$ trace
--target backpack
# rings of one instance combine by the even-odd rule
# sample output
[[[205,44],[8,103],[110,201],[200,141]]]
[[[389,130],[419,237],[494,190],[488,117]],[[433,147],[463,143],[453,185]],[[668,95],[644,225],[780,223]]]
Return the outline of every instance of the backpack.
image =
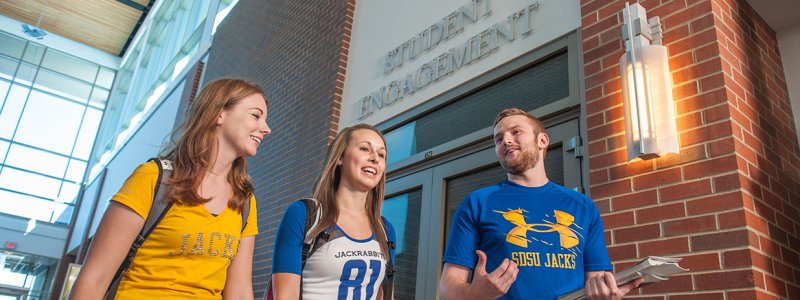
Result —
[[[105,299],[114,299],[119,285],[124,274],[132,263],[138,249],[152,232],[174,203],[165,199],[169,186],[167,182],[171,175],[173,169],[171,160],[158,158],[152,158],[148,161],[155,161],[159,170],[155,187],[153,193],[153,203],[142,227],[140,232],[134,240],[126,256],[114,276],[112,281],[105,294]],[[250,200],[244,202],[242,209],[242,232],[247,224],[247,219],[249,215]]]
[[[308,259],[316,250],[327,242],[330,236],[327,232],[323,231],[316,237],[309,239],[309,234],[318,224],[322,215],[322,210],[321,206],[317,206],[317,200],[313,198],[303,198],[297,201],[302,201],[306,209],[306,214],[304,236],[302,254],[302,259],[301,270],[303,269]],[[391,254],[386,256],[387,265],[385,278],[382,284],[383,288],[383,299],[388,300],[392,299],[393,282],[393,276],[396,271],[393,264]],[[386,223],[386,219],[381,216],[382,228],[387,238],[387,248],[390,251],[396,247],[394,241],[389,241]],[[265,300],[274,300],[274,293],[272,281],[272,276],[269,276]],[[300,293],[298,298],[302,299],[302,274],[301,276]],[[312,214],[312,210],[316,211]]]

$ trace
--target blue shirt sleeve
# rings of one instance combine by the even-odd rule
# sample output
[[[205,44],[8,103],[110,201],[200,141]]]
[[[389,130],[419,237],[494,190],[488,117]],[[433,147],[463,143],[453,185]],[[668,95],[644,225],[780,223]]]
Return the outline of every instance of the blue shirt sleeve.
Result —
[[[306,214],[305,204],[301,201],[296,201],[288,207],[279,225],[273,251],[273,265],[272,267],[273,273],[290,273],[302,275],[302,250],[304,237]]]
[[[592,205],[593,211],[593,215],[592,222],[588,231],[588,235],[586,239],[586,244],[584,256],[584,272],[595,271],[607,271],[612,269],[604,237],[604,229],[601,216],[595,205],[589,200]]]
[[[449,234],[443,260],[446,263],[458,264],[473,270],[477,262],[477,258],[475,251],[479,248],[480,238],[478,217],[475,212],[479,211],[477,207],[473,207],[477,201],[468,196],[459,206],[454,215]]]

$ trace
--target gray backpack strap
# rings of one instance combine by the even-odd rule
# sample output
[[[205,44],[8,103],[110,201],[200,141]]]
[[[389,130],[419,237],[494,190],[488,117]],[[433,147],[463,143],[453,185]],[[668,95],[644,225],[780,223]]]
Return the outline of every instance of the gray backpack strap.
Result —
[[[250,208],[250,198],[246,199],[244,203],[243,203],[241,216],[242,218],[241,227],[241,231],[239,232],[243,232],[247,224]]]
[[[125,258],[119,267],[105,295],[105,299],[114,299],[117,290],[123,276],[132,263],[138,249],[144,242],[172,205],[172,201],[165,200],[168,188],[167,181],[170,177],[172,170],[172,161],[164,159],[154,158],[148,161],[155,161],[159,170],[157,180],[154,189],[154,196],[152,205],[147,217],[139,233],[133,242]]]
[[[155,187],[153,203],[150,210],[141,232],[137,238],[137,242],[141,237],[141,243],[136,247],[138,248],[155,228],[171,206],[173,201],[167,201],[165,198],[167,194],[168,188],[160,188],[167,186],[167,181],[171,175],[172,171],[172,163],[170,160],[154,158],[159,167],[158,181]]]
[[[306,221],[304,231],[304,238],[303,242],[306,243],[312,244],[314,241],[309,235],[312,230],[318,225],[321,219],[322,215],[322,207],[315,198],[302,198],[301,200],[304,204],[306,208]]]
[[[312,231],[320,222],[322,215],[322,211],[321,204],[320,206],[315,198],[304,198],[300,200],[304,203],[306,210],[306,215],[304,233],[303,247],[301,256],[302,264],[301,268],[304,268],[307,259],[323,244],[328,240],[327,232],[321,232],[318,236],[314,237],[309,236]]]

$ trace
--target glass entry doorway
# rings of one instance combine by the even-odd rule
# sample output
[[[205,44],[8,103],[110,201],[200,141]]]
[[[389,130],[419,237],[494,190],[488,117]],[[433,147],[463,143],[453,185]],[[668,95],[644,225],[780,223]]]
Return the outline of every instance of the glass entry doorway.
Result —
[[[396,236],[396,250],[395,266],[397,270],[394,286],[395,299],[438,299],[438,281],[442,266],[442,258],[453,214],[462,201],[471,191],[501,182],[506,179],[506,174],[498,162],[491,139],[479,145],[473,152],[453,155],[420,170],[399,175],[389,174],[386,186],[386,195],[382,214],[394,225]],[[579,145],[579,123],[576,118],[547,127],[547,132],[550,137],[550,145],[544,159],[546,171],[550,180],[566,187],[582,191],[581,164]]]

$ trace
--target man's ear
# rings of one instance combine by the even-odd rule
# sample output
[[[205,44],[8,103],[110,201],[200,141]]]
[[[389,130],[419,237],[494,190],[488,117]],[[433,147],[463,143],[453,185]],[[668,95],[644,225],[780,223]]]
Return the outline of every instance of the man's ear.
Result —
[[[548,135],[544,132],[540,132],[538,136],[537,137],[537,144],[539,148],[543,149],[547,149],[548,145],[549,147],[550,140]]]

